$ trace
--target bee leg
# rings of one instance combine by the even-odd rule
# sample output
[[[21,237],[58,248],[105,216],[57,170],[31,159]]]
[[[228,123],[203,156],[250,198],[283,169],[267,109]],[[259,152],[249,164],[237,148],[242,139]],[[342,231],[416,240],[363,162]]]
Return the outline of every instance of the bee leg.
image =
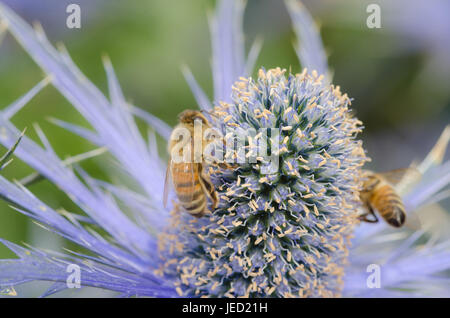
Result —
[[[238,168],[238,165],[236,164],[232,165],[234,164],[228,164],[230,163],[222,162],[224,163],[219,163],[219,167],[223,168],[221,169],[234,170]]]
[[[206,171],[202,171],[199,179],[202,186],[205,191],[206,194],[208,195],[212,202],[212,210],[216,210],[218,203],[218,196],[214,186],[211,181],[209,177],[205,172]]]
[[[219,168],[225,170],[234,170],[238,168],[238,165],[236,164],[231,164],[224,162],[212,162],[211,165]]]
[[[376,223],[378,222],[378,218],[374,212],[372,207],[371,206],[367,206],[367,207],[369,211],[359,216],[358,219],[365,222],[372,223]],[[372,215],[374,219],[372,219],[366,218],[370,215]]]

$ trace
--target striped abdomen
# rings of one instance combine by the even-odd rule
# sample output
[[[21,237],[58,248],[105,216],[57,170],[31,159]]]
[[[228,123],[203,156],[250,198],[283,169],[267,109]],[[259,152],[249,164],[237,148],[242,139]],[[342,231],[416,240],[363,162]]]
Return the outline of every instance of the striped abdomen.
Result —
[[[198,163],[172,163],[171,169],[172,176],[172,180],[176,194],[181,205],[187,212],[194,216],[199,217],[203,216],[206,212],[207,208],[207,200],[204,189],[201,183],[200,176],[202,165]]]
[[[373,208],[375,208],[382,217],[390,224],[395,227],[399,227],[403,225],[405,221],[406,215],[404,206],[402,200],[392,187],[388,184],[383,182],[379,182],[373,192],[372,190],[372,195],[369,201]]]

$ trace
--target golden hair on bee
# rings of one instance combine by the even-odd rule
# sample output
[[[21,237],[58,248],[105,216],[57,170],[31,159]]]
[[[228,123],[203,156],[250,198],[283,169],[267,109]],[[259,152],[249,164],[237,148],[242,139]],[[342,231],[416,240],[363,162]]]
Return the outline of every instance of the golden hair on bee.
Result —
[[[201,111],[193,110],[186,110],[184,111],[178,115],[179,122],[185,124],[191,124],[193,125],[196,119],[199,119],[203,122],[201,123],[207,125],[209,128],[210,124],[209,122]]]
[[[404,225],[406,220],[406,214],[404,205],[402,199],[396,191],[394,185],[388,180],[388,176],[401,172],[403,175],[403,170],[404,169],[385,173],[377,173],[370,171],[364,171],[363,176],[363,186],[360,192],[360,198],[366,210],[364,214],[359,217],[362,221],[374,223],[378,221],[375,211],[390,225],[396,227],[400,227]],[[371,219],[367,218],[370,216],[374,217]]]
[[[164,188],[164,207],[167,203],[169,183],[173,185],[177,197],[180,204],[187,212],[196,217],[200,217],[208,213],[216,208],[218,203],[218,195],[211,181],[203,160],[203,156],[200,155],[201,161],[197,163],[194,159],[194,153],[192,152],[189,159],[179,162],[175,162],[170,158],[167,166],[166,177]],[[194,125],[196,120],[200,120],[202,124],[207,128],[212,127],[207,119],[200,111],[192,110],[186,110],[178,115],[179,123],[175,128],[168,144],[168,151],[172,156],[172,151],[176,149],[175,146],[180,142],[173,135],[177,133],[177,128],[184,128],[188,130],[190,134],[191,149],[195,148],[193,135],[194,133]],[[202,136],[202,140],[201,144],[204,150],[206,143]],[[212,203],[208,208],[208,197]]]

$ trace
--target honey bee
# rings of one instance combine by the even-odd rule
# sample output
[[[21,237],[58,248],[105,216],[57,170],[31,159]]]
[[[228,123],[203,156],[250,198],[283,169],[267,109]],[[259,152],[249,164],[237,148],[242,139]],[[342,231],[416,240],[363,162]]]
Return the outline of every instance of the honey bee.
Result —
[[[213,210],[217,207],[218,201],[218,196],[209,176],[204,168],[205,163],[202,156],[200,162],[194,158],[196,150],[194,144],[194,125],[195,121],[200,121],[204,130],[211,127],[209,120],[199,111],[191,110],[187,110],[179,114],[179,123],[173,131],[168,146],[168,152],[172,155],[174,151],[180,155],[185,155],[178,149],[180,145],[176,134],[178,129],[184,129],[190,132],[190,138],[186,139],[190,144],[190,149],[194,149],[191,153],[189,158],[183,162],[176,162],[170,158],[167,167],[164,191],[164,206],[166,206],[168,194],[169,184],[172,183],[177,197],[181,205],[187,212],[196,217],[201,217]],[[201,144],[204,150],[206,141],[201,137]],[[212,202],[211,207],[208,209],[208,197]]]
[[[389,224],[397,228],[405,225],[410,228],[416,230],[421,227],[421,223],[416,214],[412,214],[408,215],[408,221],[406,221],[405,207],[399,195],[406,193],[408,189],[419,182],[423,174],[431,168],[442,164],[447,147],[450,140],[450,125],[447,125],[441,134],[438,140],[423,162],[419,164],[412,163],[410,168],[393,170],[388,172],[381,173],[377,173],[367,170],[363,171],[363,188],[360,192],[360,199],[366,209],[366,213],[359,216],[360,220],[373,223],[378,222],[378,219],[374,212],[375,209],[385,220]],[[367,218],[370,214],[374,219]]]
[[[360,199],[366,209],[366,213],[359,216],[360,220],[367,222],[374,223],[378,222],[378,219],[375,213],[375,209],[381,217],[390,225],[398,228],[404,226],[406,219],[406,214],[403,202],[395,186],[400,181],[404,184],[406,179],[415,179],[418,172],[410,168],[406,169],[400,169],[382,173],[377,173],[366,170],[363,174],[363,184],[362,189],[360,192]],[[371,219],[367,218],[370,214],[373,218]]]

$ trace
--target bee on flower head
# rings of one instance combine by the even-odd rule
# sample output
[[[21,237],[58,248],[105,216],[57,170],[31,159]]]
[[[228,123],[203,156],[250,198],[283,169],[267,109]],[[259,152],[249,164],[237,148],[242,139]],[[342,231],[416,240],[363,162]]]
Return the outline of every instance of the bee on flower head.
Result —
[[[196,144],[195,137],[196,132],[194,126],[196,122],[202,125],[204,130],[210,128],[211,126],[208,120],[200,111],[190,110],[186,110],[179,115],[179,123],[173,130],[168,146],[168,150],[171,156],[167,166],[164,190],[164,205],[166,207],[170,183],[172,183],[177,197],[182,207],[190,214],[197,217],[201,217],[213,210],[217,207],[218,201],[218,196],[209,176],[204,168],[203,156],[199,151],[204,149],[207,144],[202,135],[200,139],[200,150]],[[180,162],[174,160],[173,156],[184,157]],[[208,197],[213,203],[208,208]],[[187,133],[187,136],[181,136],[183,131]],[[183,138],[179,142],[179,136]]]

